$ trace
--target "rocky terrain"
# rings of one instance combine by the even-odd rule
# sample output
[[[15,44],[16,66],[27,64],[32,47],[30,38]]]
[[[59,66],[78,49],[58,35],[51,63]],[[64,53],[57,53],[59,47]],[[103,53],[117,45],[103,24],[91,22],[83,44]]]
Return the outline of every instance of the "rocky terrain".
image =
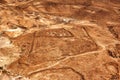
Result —
[[[0,80],[120,80],[120,0],[0,0]]]

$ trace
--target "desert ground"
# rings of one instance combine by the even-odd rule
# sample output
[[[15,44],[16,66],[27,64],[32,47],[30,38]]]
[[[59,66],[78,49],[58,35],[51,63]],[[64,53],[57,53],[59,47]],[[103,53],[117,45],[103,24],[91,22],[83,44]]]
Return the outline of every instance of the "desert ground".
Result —
[[[0,0],[0,80],[120,80],[120,0]]]

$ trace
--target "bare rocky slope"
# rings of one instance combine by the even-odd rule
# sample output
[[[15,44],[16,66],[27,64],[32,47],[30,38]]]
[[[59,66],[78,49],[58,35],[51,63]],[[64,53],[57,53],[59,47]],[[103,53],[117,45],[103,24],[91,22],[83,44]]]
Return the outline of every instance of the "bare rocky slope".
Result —
[[[120,80],[120,0],[0,0],[0,80]]]

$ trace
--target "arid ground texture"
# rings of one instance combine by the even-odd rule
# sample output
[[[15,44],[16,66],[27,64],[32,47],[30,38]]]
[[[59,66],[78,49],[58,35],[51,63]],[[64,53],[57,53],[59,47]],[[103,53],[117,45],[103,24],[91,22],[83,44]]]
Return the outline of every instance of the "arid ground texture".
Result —
[[[120,80],[120,0],[0,0],[0,80]]]

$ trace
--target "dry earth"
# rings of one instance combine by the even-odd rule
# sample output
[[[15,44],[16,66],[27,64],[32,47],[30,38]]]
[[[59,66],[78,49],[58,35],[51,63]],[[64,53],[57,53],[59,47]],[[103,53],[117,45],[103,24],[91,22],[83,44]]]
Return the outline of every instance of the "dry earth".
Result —
[[[0,80],[120,80],[120,0],[0,0]]]

